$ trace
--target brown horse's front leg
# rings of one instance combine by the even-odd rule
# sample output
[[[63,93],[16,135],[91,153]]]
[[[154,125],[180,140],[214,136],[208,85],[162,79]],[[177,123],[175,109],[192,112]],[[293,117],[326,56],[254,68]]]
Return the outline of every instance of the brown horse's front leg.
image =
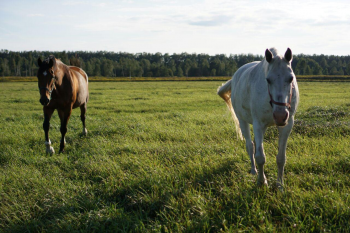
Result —
[[[63,109],[58,110],[58,113],[61,121],[61,125],[60,129],[61,135],[60,148],[59,153],[64,152],[65,145],[66,143],[65,139],[65,135],[67,131],[67,127],[68,121],[70,117],[72,110],[72,108],[67,109],[69,110],[61,110]]]
[[[50,122],[51,117],[54,111],[54,109],[52,108],[44,107],[43,110],[44,114],[44,118],[43,127],[45,133],[45,137],[46,153],[53,154],[55,152],[52,146],[51,147],[51,142],[49,138],[49,134]]]

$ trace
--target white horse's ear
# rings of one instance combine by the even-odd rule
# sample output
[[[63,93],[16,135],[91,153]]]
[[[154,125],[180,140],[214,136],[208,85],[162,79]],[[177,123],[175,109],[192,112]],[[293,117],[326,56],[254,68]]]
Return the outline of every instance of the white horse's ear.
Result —
[[[273,56],[272,52],[268,49],[266,49],[265,54],[266,61],[269,63],[272,61],[273,57]]]
[[[290,62],[292,59],[293,58],[291,49],[289,48],[288,48],[284,56],[287,61]]]

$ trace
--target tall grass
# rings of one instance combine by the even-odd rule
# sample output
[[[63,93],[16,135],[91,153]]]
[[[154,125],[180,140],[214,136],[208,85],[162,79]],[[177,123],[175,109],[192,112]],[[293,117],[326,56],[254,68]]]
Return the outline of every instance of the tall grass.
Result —
[[[301,103],[296,118],[295,126],[288,142],[284,192],[279,192],[274,185],[277,174],[275,158],[277,151],[277,129],[271,128],[267,131],[264,143],[265,152],[267,157],[266,174],[270,185],[268,189],[256,188],[256,177],[250,174],[249,158],[245,151],[245,143],[236,139],[232,121],[224,103],[216,94],[216,89],[222,82],[90,82],[90,98],[86,120],[88,132],[86,137],[81,136],[81,124],[78,109],[74,110],[68,125],[66,153],[50,156],[45,154],[44,135],[42,127],[43,115],[36,83],[0,83],[0,231],[7,232],[224,232],[250,231],[279,232],[291,231],[310,232],[345,232],[350,230],[350,158],[349,154],[350,110],[350,83],[330,83],[306,82],[300,83]],[[60,136],[59,130],[60,122],[55,112],[51,120],[50,137],[57,152]]]

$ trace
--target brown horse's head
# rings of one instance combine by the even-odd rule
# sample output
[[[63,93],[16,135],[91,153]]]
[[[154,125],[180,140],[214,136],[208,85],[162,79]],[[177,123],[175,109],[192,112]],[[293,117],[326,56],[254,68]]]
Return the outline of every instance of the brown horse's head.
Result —
[[[56,58],[52,55],[51,55],[47,58],[43,62],[39,56],[38,61],[39,69],[37,74],[38,80],[38,84],[40,95],[40,103],[44,106],[48,105],[50,101],[52,92],[55,88],[55,84],[56,78],[54,73],[54,69],[56,62]]]

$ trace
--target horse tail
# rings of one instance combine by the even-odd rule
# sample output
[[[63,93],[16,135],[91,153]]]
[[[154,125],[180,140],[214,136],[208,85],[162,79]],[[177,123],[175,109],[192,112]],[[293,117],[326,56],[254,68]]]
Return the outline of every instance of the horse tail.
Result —
[[[231,85],[232,79],[230,80],[218,87],[217,93],[225,102],[227,106],[231,113],[235,126],[236,130],[236,134],[239,139],[243,140],[243,139],[239,123],[238,119],[234,111],[231,100]]]

